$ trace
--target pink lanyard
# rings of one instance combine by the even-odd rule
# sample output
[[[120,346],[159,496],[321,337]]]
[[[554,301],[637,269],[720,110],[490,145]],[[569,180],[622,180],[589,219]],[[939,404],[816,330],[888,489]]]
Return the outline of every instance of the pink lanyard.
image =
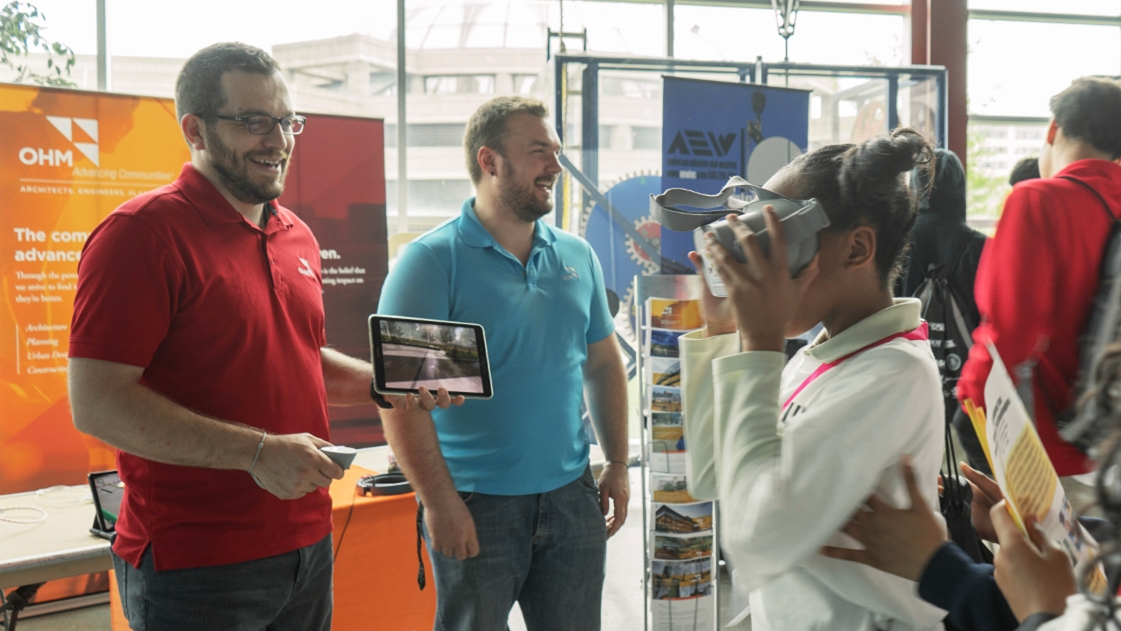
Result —
[[[803,381],[783,405],[784,411],[791,403],[804,389],[823,374],[851,357],[870,349],[900,338],[913,341],[928,340],[928,324],[924,321],[919,327],[911,331],[898,333],[891,335],[828,363],[823,364]]]

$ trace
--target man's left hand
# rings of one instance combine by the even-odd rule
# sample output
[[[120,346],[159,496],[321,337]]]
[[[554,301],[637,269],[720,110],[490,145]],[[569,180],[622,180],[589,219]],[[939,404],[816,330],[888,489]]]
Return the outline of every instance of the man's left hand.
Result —
[[[874,495],[867,500],[866,509],[862,507],[842,530],[865,546],[864,550],[826,546],[820,551],[825,557],[853,561],[917,582],[929,561],[946,539],[945,529],[923,497],[918,487],[909,458],[905,458],[901,465],[911,504],[909,508],[898,509]]]
[[[615,462],[609,462],[604,467],[598,480],[600,495],[601,512],[606,518],[608,539],[614,535],[626,521],[628,505],[630,494],[628,470],[625,465]],[[613,513],[608,516],[609,512]]]
[[[418,394],[409,393],[403,396],[399,395],[384,395],[386,400],[392,405],[394,409],[401,410],[407,413],[430,412],[438,407],[444,409],[453,406],[462,406],[466,398],[462,395],[451,397],[445,387],[441,387],[434,393],[422,385],[418,390]]]
[[[1034,614],[1043,612],[1060,615],[1065,611],[1067,597],[1078,592],[1077,583],[1069,557],[1046,537],[1033,516],[1025,518],[1026,535],[1015,523],[1003,500],[991,508],[991,518],[1000,546],[994,560],[994,578],[1016,618],[1021,621]]]

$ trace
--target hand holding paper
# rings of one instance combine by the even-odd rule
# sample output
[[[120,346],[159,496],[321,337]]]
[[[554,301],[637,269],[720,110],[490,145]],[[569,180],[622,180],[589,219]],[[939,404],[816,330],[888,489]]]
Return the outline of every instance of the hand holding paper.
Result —
[[[994,577],[1017,619],[1022,621],[1029,616],[1042,612],[1061,615],[1065,609],[1067,597],[1078,592],[1078,587],[1069,558],[1063,550],[1049,541],[1046,535],[1033,518],[1028,517],[1026,534],[1012,518],[1003,501],[993,506],[990,516],[1001,546],[994,560]]]
[[[1029,536],[1034,541],[1038,530],[1043,538],[1065,552],[1071,566],[1092,562],[1098,553],[1098,544],[1078,522],[1028,413],[995,347],[988,343],[987,348],[994,362],[983,392],[988,410],[977,408],[969,398],[963,403],[974,425],[1004,499],[991,512],[995,534],[1002,535],[997,518],[1008,519],[1018,527],[1022,537]],[[1100,569],[1090,576],[1090,589],[1101,592],[1106,584],[1104,573]]]

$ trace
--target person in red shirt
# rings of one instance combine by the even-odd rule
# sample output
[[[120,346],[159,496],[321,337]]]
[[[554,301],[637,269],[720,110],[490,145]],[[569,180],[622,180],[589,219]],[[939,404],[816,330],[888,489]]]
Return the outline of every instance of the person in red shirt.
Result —
[[[124,610],[132,629],[330,629],[332,601],[331,501],[326,488],[344,472],[319,450],[329,444],[327,405],[367,403],[372,366],[326,347],[319,248],[307,225],[278,203],[290,157],[305,120],[294,112],[279,66],[266,52],[243,44],[215,44],[190,57],[177,79],[175,109],[192,156],[177,181],[128,201],[99,224],[82,251],[69,354],[70,399],[75,427],[118,448],[118,469],[126,487],[112,552]]]
[[[974,342],[957,389],[958,398],[984,405],[984,385],[993,364],[984,343],[991,340],[1015,380],[1029,410],[1033,411],[1036,428],[1058,474],[1063,477],[1084,475],[1095,468],[1086,454],[1060,438],[1053,418],[1071,405],[1079,366],[1079,345],[1099,284],[1099,272],[1113,217],[1121,216],[1121,167],[1116,162],[1121,156],[1121,84],[1109,79],[1081,78],[1049,101],[1053,115],[1039,159],[1040,178],[1017,183],[1006,201],[995,237],[989,241],[982,255],[975,284],[976,301],[983,320],[974,333]],[[1073,480],[1063,482],[1077,507],[1090,489]]]

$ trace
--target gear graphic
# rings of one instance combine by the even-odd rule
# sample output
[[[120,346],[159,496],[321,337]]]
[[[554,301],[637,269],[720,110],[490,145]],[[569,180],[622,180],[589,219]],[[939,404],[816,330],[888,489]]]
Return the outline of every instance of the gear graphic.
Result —
[[[605,285],[619,297],[620,308],[614,319],[616,330],[621,340],[633,349],[639,348],[636,332],[638,328],[634,320],[635,277],[659,274],[661,267],[660,258],[652,257],[621,230],[612,229],[613,220],[599,204],[589,199],[580,213],[579,232],[592,246],[604,267]],[[656,247],[660,247],[661,228],[649,212],[649,194],[661,192],[661,177],[657,171],[641,171],[626,174],[604,189],[604,194],[620,214],[633,224],[634,229]]]
[[[660,270],[660,261],[651,258],[645,251],[638,247],[632,238],[626,237],[626,250],[632,260],[640,264],[644,269],[644,275],[650,275],[657,274]],[[654,219],[651,213],[633,222],[637,232],[656,246],[660,245],[661,227]]]
[[[654,178],[660,188],[660,181],[661,175],[659,171],[653,170],[641,170],[626,174],[610,183],[606,188],[601,187],[601,191],[606,195],[610,195],[611,191],[617,186],[632,179],[641,178]],[[599,205],[589,196],[585,195],[586,201],[580,215],[580,235],[586,237],[588,222],[594,210]]]

